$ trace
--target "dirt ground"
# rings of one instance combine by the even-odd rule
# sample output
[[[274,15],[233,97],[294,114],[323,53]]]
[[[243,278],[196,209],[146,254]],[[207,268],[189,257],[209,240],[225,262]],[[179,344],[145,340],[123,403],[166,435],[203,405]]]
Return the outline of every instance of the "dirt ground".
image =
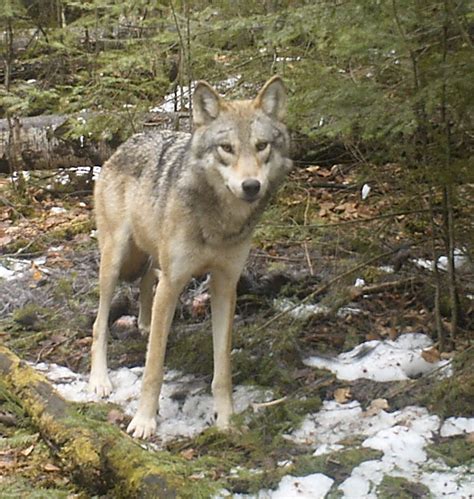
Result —
[[[239,285],[234,347],[243,352],[234,364],[235,382],[271,386],[277,397],[305,395],[331,400],[338,389],[349,385],[303,364],[302,358],[313,353],[329,355],[348,350],[365,340],[394,339],[405,332],[423,332],[433,337],[433,295],[430,272],[416,265],[416,259],[429,255],[422,214],[410,213],[406,206],[395,206],[383,177],[372,182],[372,193],[365,201],[361,199],[361,173],[355,169],[311,167],[296,171],[257,229],[254,247]],[[67,172],[33,172],[23,193],[13,189],[9,177],[0,178],[0,223],[1,265],[13,274],[0,280],[0,340],[21,358],[33,362],[55,362],[81,374],[88,371],[92,324],[98,304],[97,277],[99,256],[94,231],[91,191],[92,175]],[[55,452],[41,436],[15,399],[0,385],[0,496],[7,497],[88,497],[62,468]],[[210,381],[211,366],[209,294],[205,277],[193,280],[181,297],[167,355],[167,364]],[[358,380],[350,384],[351,395],[367,407],[373,399],[386,398],[392,410],[419,402],[442,415],[473,415],[473,375],[466,376],[465,362],[460,362],[459,376],[464,403],[449,404],[454,391],[436,385],[436,398],[429,398],[429,386],[414,381],[385,383]],[[136,328],[137,287],[123,284],[115,297],[111,318],[110,367],[139,366],[144,364],[146,341]],[[463,323],[449,353],[433,349],[434,358],[456,358],[472,351],[472,326],[474,319],[474,301],[463,294]],[[283,310],[303,304],[324,306],[323,312],[298,317]],[[188,449],[212,448],[212,441],[197,443],[178,443],[168,449],[180,454]],[[274,446],[272,459],[301,450],[278,449]],[[280,414],[280,422],[303,416],[304,412]],[[472,281],[472,267],[462,277],[461,283]],[[356,279],[364,279],[365,293],[355,286]],[[127,418],[120,417],[111,423],[126,426]],[[233,490],[248,491],[244,482]],[[446,313],[445,326],[450,329]]]

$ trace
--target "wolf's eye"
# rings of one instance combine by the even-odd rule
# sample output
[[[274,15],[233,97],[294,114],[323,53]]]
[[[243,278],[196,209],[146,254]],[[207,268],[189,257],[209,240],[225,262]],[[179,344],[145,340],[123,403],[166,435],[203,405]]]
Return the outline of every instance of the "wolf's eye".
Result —
[[[260,152],[264,151],[268,146],[268,142],[261,141],[263,142],[257,142],[256,147],[257,151]]]
[[[233,152],[233,147],[229,144],[220,144],[219,146],[225,153],[232,154]]]

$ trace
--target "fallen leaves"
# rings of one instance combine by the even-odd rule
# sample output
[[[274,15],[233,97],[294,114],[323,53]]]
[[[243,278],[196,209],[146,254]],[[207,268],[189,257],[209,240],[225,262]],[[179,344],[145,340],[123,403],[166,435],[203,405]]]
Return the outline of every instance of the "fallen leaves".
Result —
[[[424,360],[429,363],[436,363],[440,361],[441,359],[441,355],[438,349],[434,347],[421,351],[421,355]]]
[[[30,446],[20,452],[21,455],[25,457],[27,457],[32,453],[35,448],[35,445],[30,445]]]
[[[49,472],[57,472],[61,471],[61,468],[51,463],[47,463],[43,466],[43,470]]]
[[[342,387],[344,388],[339,388],[334,391],[334,397],[335,401],[341,404],[347,403],[352,398],[351,395],[351,391],[349,387]]]
[[[368,408],[363,414],[364,417],[370,417],[374,416],[378,414],[382,411],[389,409],[389,405],[387,400],[382,398],[378,398],[373,400],[372,401]]]

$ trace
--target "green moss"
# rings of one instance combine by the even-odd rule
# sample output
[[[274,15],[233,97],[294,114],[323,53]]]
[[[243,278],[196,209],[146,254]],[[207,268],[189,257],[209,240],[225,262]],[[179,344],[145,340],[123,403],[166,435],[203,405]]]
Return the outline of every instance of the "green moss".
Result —
[[[140,446],[134,442],[128,441],[122,437],[107,454],[107,459],[113,464],[114,468],[122,478],[126,478],[125,482],[128,486],[128,490],[116,488],[114,497],[174,497],[174,491],[179,491],[179,497],[186,498],[204,498],[212,496],[222,486],[213,478],[213,468],[207,460],[202,460],[189,461],[181,457],[172,455],[166,451],[144,453]],[[148,492],[154,491],[156,495],[150,496],[144,494],[140,487],[140,483],[146,483]]]
[[[433,458],[442,458],[448,466],[453,467],[464,465],[474,465],[474,445],[466,440],[467,439],[463,436],[451,438],[441,443],[434,443],[427,446],[426,450],[429,456]]]
[[[73,272],[70,276],[64,277],[59,278],[57,282],[53,291],[55,298],[59,299],[64,298],[68,299],[73,297],[74,291],[73,285],[75,276]]]
[[[203,325],[202,329],[189,333],[178,332],[175,338],[170,338],[170,344],[167,352],[166,363],[169,367],[177,368],[186,372],[190,372],[195,374],[208,375],[212,374],[213,365],[212,346],[212,338],[210,328]]]
[[[112,409],[122,410],[114,404],[110,403],[98,402],[92,403],[79,403],[75,406],[78,413],[89,418],[99,421],[106,422],[108,419],[108,415]]]
[[[82,495],[73,495],[73,491],[66,488],[62,489],[54,487],[49,488],[36,486],[30,481],[24,478],[19,477],[5,478],[0,481],[0,497],[7,499],[25,498],[32,499],[66,499],[72,497],[86,497]]]
[[[41,243],[40,238],[32,241],[31,239],[18,238],[13,241],[7,245],[5,245],[5,252],[9,254],[13,254],[23,252],[27,248],[27,253],[39,253],[45,250],[45,246]]]
[[[95,223],[91,216],[90,219],[78,221],[78,222],[68,224],[63,227],[53,230],[49,233],[45,239],[46,244],[56,241],[62,241],[71,239],[75,236],[79,234],[88,233],[95,227]]]
[[[46,316],[47,310],[33,303],[29,303],[23,307],[15,310],[13,313],[12,317],[15,322],[23,328],[29,330],[36,330],[40,329],[41,321]]]
[[[474,373],[472,366],[474,363],[474,349],[471,348],[458,355],[454,360],[453,364],[454,372],[452,376],[435,383],[431,390],[424,391],[420,402],[428,406],[430,410],[443,417],[458,416],[463,416],[468,417],[472,416],[472,409],[474,406]]]
[[[341,483],[351,475],[353,469],[364,461],[379,459],[383,456],[383,452],[365,447],[359,447],[357,448],[345,449],[319,456],[301,456],[295,462],[294,469],[291,473],[298,476],[303,475],[308,475],[314,473],[322,473],[334,479],[337,484]]]
[[[424,485],[419,483],[411,482],[404,478],[400,477],[388,476],[387,474],[383,479],[377,489],[377,497],[380,499],[427,499],[431,497],[431,494],[428,488]]]

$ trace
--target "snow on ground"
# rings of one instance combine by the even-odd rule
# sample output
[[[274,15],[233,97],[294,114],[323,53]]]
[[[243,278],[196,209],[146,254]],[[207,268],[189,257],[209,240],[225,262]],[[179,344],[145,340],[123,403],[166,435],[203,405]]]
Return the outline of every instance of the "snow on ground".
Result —
[[[167,113],[171,113],[175,111],[181,111],[189,109],[189,105],[190,97],[194,92],[195,87],[197,83],[196,81],[191,81],[191,87],[178,85],[176,89],[176,95],[174,91],[165,96],[163,102],[158,106],[150,109],[150,112]],[[215,86],[219,92],[224,92],[236,86],[242,75],[235,75],[219,82]]]
[[[430,443],[435,435],[446,436],[448,426],[450,436],[467,433],[474,429],[474,418],[451,418],[443,424],[438,416],[432,415],[424,408],[412,406],[393,412],[363,410],[357,401],[341,404],[334,401],[326,401],[319,412],[307,416],[299,428],[285,437],[295,442],[312,446],[316,456],[344,448],[336,443],[357,435],[365,437],[361,445],[384,452],[382,459],[367,461],[356,467],[350,476],[337,488],[344,493],[344,498],[376,498],[374,491],[385,475],[404,477],[410,481],[422,483],[428,487],[435,498],[447,497],[468,498],[474,489],[474,477],[471,470],[464,466],[450,468],[440,460],[429,459],[424,447]]]
[[[330,308],[324,305],[318,303],[314,304],[298,304],[292,300],[287,298],[280,298],[273,301],[273,305],[276,310],[280,312],[285,312],[296,319],[305,320],[318,315],[326,315],[330,313]],[[348,305],[340,308],[337,312],[336,316],[342,318],[356,314],[361,313],[361,309],[354,305],[348,304]]]
[[[277,490],[262,490],[255,496],[251,496],[243,494],[232,494],[228,491],[222,490],[220,494],[213,499],[219,499],[227,497],[232,497],[232,499],[244,499],[254,497],[258,499],[288,499],[299,498],[324,499],[335,481],[321,473],[316,473],[302,477],[295,477],[291,475],[284,476],[280,482]]]
[[[426,448],[436,438],[474,433],[474,418],[449,418],[443,422],[438,416],[429,414],[426,408],[412,406],[391,412],[386,404],[375,404],[364,411],[356,400],[343,404],[333,401],[325,401],[320,411],[307,415],[299,427],[285,436],[288,440],[309,446],[315,456],[346,448],[349,437],[360,436],[364,447],[380,450],[383,454],[382,458],[367,461],[354,468],[351,475],[337,487],[336,492],[346,499],[377,499],[376,489],[386,475],[401,477],[428,487],[434,499],[449,498],[474,498],[474,470],[464,466],[449,468],[442,460],[429,457]],[[306,364],[331,369],[342,379],[368,378],[380,381],[403,379],[421,375],[439,367],[448,376],[448,367],[446,361],[430,364],[421,359],[421,351],[431,345],[429,338],[419,333],[408,333],[393,341],[375,341],[367,342],[334,359],[311,358],[306,360]],[[194,436],[212,424],[212,398],[205,383],[192,376],[169,370],[165,376],[160,402],[160,414],[157,434],[164,442],[180,436]],[[262,490],[255,496],[234,495],[235,498],[280,499],[305,499],[326,498],[334,482],[330,477],[317,473],[304,477],[284,476],[275,490]],[[34,366],[46,375],[66,399],[77,401],[95,401],[99,398],[87,390],[87,376],[74,373],[65,367],[42,363]],[[110,372],[114,390],[108,400],[122,406],[127,414],[133,414],[137,406],[143,367],[117,369]],[[271,392],[237,385],[234,392],[236,410],[240,412],[253,403],[271,399]],[[228,491],[222,491],[218,497],[229,497]]]
[[[348,352],[341,353],[337,358],[327,358],[316,356],[305,359],[304,363],[309,366],[328,369],[334,372],[338,378],[345,380],[353,380],[361,378],[370,379],[377,381],[394,381],[415,378],[428,373],[437,369],[442,369],[446,375],[450,369],[448,360],[442,360],[432,363],[426,361],[422,356],[423,350],[432,347],[432,342],[426,335],[419,333],[407,333],[400,336],[395,341],[389,340],[380,341],[376,340],[364,342]]]
[[[0,279],[4,279],[8,281],[20,278],[26,273],[38,268],[41,272],[48,273],[48,270],[44,266],[46,262],[46,257],[42,256],[32,260],[9,257],[2,258],[2,263],[0,263]]]
[[[164,443],[178,437],[191,437],[195,436],[213,424],[213,408],[212,397],[205,383],[190,375],[184,375],[177,371],[170,370],[166,372],[160,398],[160,407],[157,434]],[[88,377],[74,372],[65,367],[54,364],[39,363],[33,367],[42,372],[56,387],[59,393],[67,400],[78,402],[94,402],[102,399],[88,390]],[[114,389],[106,401],[120,405],[126,414],[133,416],[137,408],[143,372],[143,366],[133,368],[121,368],[109,372]],[[271,396],[270,392],[251,387],[237,386],[234,389],[234,405],[236,412],[242,412],[253,403],[268,401]]]
[[[454,265],[457,271],[468,271],[470,263],[465,250],[457,248],[454,251]],[[412,260],[415,265],[420,268],[428,270],[434,270],[434,261],[424,258],[417,258]],[[448,256],[440,256],[437,261],[437,265],[439,270],[448,271]]]

